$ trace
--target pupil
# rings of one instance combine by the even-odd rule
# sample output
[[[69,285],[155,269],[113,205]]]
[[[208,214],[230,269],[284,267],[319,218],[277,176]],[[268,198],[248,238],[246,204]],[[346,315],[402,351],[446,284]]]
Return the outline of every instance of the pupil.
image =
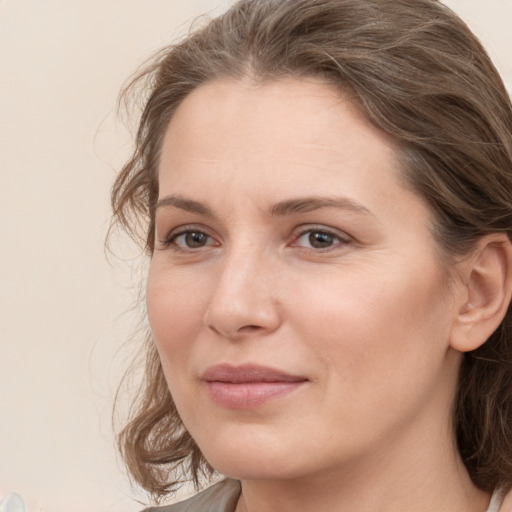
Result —
[[[196,232],[191,232],[186,234],[186,245],[189,247],[201,247],[205,245],[206,243],[206,236],[204,233]]]
[[[309,241],[312,247],[317,248],[323,248],[331,246],[333,242],[333,236],[327,233],[314,232],[309,235]]]

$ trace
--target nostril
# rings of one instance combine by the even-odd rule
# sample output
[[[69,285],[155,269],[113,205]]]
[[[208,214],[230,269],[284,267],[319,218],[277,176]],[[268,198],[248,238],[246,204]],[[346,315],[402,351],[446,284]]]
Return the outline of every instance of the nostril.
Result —
[[[240,327],[238,331],[241,332],[250,332],[258,330],[263,328],[261,326],[253,325],[247,325],[247,326]]]
[[[230,332],[221,329],[215,326],[210,324],[208,328],[217,335],[228,338],[235,338],[243,334],[250,334],[262,330],[263,328],[262,326],[254,325],[243,325],[242,327],[236,328]]]

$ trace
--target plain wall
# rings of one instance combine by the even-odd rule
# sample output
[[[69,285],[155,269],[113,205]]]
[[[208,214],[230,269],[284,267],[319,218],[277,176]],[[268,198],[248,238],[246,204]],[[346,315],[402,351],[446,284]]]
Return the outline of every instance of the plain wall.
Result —
[[[129,149],[127,134],[115,119],[116,96],[124,81],[151,52],[185,32],[194,17],[204,12],[216,13],[231,2],[216,0],[0,0],[0,230],[0,498],[12,489],[24,494],[32,512],[135,511],[143,507],[131,498],[144,499],[144,495],[131,488],[116,457],[111,429],[111,410],[114,393],[126,362],[126,351],[120,350],[137,317],[130,309],[137,287],[129,285],[132,264],[107,263],[102,245],[109,219],[109,190],[116,170]],[[512,81],[512,0],[451,0],[447,3],[459,13],[482,39],[511,90]]]

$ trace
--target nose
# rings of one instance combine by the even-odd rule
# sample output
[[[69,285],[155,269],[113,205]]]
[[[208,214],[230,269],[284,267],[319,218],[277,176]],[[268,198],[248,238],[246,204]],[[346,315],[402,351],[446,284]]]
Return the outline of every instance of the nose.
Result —
[[[276,297],[277,287],[272,262],[265,259],[264,255],[247,246],[245,250],[233,251],[223,259],[204,318],[205,325],[216,334],[231,340],[237,340],[250,336],[264,335],[275,331],[281,323],[280,307]]]

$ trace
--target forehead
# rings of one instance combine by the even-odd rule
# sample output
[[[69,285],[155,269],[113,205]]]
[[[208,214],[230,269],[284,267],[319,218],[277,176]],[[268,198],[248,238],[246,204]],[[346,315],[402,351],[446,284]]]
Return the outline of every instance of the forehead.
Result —
[[[320,122],[334,121],[338,124],[344,122],[344,116],[339,114],[349,112],[351,117],[348,121],[362,126],[389,145],[393,145],[393,139],[371,124],[357,106],[350,92],[312,77],[297,78],[287,77],[273,80],[256,80],[249,78],[239,79],[220,79],[205,83],[192,91],[179,105],[168,127],[168,132],[172,132],[173,125],[180,123],[199,123],[194,128],[202,127],[207,128],[212,125],[239,123],[238,128],[244,125],[248,128],[265,127],[269,134],[285,126],[289,127],[288,121],[309,123],[310,129],[303,135],[312,135],[314,128],[321,128]],[[316,125],[310,125],[312,118],[316,119]],[[247,134],[242,131],[241,136]]]
[[[323,168],[358,165],[362,174],[370,165],[376,173],[376,162],[383,169],[389,167],[396,175],[398,167],[395,144],[389,136],[372,125],[345,94],[333,87],[317,80],[288,78],[269,82],[219,80],[208,83],[194,90],[177,109],[165,134],[160,163],[160,180],[165,182],[168,177],[177,178],[181,168],[186,167],[190,172],[205,165],[219,177],[235,166],[249,178],[251,168],[259,176],[268,168],[277,171],[286,166],[288,179],[292,171],[315,164],[319,177]],[[274,179],[279,179],[281,172],[275,172]],[[299,179],[302,173],[296,172],[294,178]]]

